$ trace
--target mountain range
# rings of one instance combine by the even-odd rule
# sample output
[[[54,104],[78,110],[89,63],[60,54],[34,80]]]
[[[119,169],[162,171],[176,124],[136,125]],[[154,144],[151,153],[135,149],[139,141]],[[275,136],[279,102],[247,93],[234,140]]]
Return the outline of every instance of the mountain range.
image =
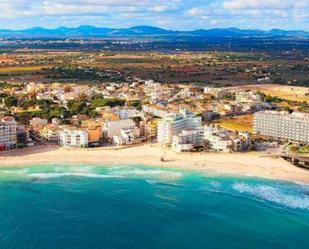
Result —
[[[273,29],[268,31],[232,28],[203,29],[188,31],[182,31],[170,30],[148,26],[139,26],[128,28],[103,28],[83,25],[75,28],[61,27],[53,29],[48,29],[40,27],[29,28],[29,29],[18,30],[0,29],[0,37],[37,38],[131,38],[199,38],[218,37],[216,38],[225,37],[240,38],[251,37],[286,37],[309,38],[309,32],[298,30],[289,30]]]

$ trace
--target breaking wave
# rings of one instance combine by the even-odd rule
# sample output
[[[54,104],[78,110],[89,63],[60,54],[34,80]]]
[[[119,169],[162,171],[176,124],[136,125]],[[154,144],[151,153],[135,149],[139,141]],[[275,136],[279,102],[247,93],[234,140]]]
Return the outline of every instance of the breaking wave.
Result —
[[[121,169],[113,170],[109,171],[114,175],[124,177],[154,177],[170,179],[178,179],[182,177],[183,175],[181,172],[165,170],[148,169],[144,169],[135,168],[131,169]]]
[[[73,172],[67,172],[63,173],[36,173],[28,174],[28,176],[35,178],[42,179],[57,178],[64,177],[68,177],[73,176],[77,177],[96,178],[120,178],[121,176],[106,175],[100,174],[91,173]]]
[[[182,173],[176,171],[162,170],[152,169],[130,168],[128,167],[110,168],[87,166],[80,167],[76,166],[71,167],[71,166],[62,167],[60,166],[48,166],[44,167],[36,167],[17,169],[0,169],[0,175],[5,177],[9,176],[22,177],[27,177],[39,179],[44,179],[66,177],[75,177],[98,178],[140,178],[151,179],[174,180],[178,179],[182,177]]]
[[[276,187],[266,185],[262,184],[255,184],[239,183],[235,183],[231,186],[240,193],[245,193],[255,197],[261,199],[275,203],[281,205],[291,208],[296,208],[309,210],[309,197],[301,193],[296,192],[290,193],[290,191],[286,191],[278,186]]]

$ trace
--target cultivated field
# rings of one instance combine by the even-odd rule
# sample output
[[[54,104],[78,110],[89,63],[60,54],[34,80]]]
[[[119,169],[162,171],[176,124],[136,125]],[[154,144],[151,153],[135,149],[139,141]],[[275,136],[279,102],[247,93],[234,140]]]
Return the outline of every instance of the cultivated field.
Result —
[[[258,85],[242,86],[238,88],[245,89],[249,89],[262,92],[268,95],[275,97],[275,96],[286,100],[301,102],[305,101],[309,104],[309,89],[308,87],[288,86],[284,85],[266,84],[261,84],[263,85]]]
[[[31,73],[41,71],[43,69],[49,67],[47,66],[18,66],[16,67],[6,67],[0,68],[0,74],[8,74],[25,73]]]

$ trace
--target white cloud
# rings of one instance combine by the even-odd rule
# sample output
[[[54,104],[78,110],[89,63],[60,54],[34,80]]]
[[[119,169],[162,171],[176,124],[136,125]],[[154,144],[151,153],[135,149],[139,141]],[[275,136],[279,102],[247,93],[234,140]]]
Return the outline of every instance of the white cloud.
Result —
[[[203,12],[203,10],[199,8],[195,7],[194,7],[190,9],[185,13],[189,16],[198,16],[202,14]]]
[[[169,6],[165,5],[156,5],[152,8],[150,9],[156,12],[163,12],[169,10]]]
[[[231,10],[252,9],[284,9],[293,8],[297,2],[298,1],[288,0],[230,0],[228,1],[224,1],[223,5],[225,9]]]
[[[234,26],[248,28],[260,28],[267,29],[276,27],[280,28],[297,29],[305,29],[309,30],[309,0],[167,0],[53,0],[0,0],[0,8],[2,11],[0,17],[0,28],[17,28],[33,26],[38,26],[53,27],[65,25],[76,26],[83,24],[110,27],[125,27],[139,25],[151,25],[175,29],[188,29],[218,27],[227,27]]]
[[[55,1],[48,0],[44,1],[36,0],[32,0],[31,2],[27,0],[0,0],[0,9],[4,9],[7,11],[3,11],[0,18],[4,18],[32,16],[34,17],[38,16],[49,15],[57,15],[72,14],[76,15],[83,14],[87,13],[100,14],[123,9],[125,11],[134,8],[137,10],[148,7],[151,0],[141,0],[137,1],[127,0],[53,0]]]

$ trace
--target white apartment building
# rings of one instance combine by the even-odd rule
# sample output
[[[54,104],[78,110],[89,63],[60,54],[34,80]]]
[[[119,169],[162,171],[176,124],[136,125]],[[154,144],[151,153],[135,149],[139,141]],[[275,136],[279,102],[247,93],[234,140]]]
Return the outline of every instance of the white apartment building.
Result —
[[[33,82],[29,82],[26,86],[26,92],[28,93],[32,93],[37,91],[38,89],[38,84]]]
[[[30,125],[34,127],[37,126],[44,126],[48,124],[48,120],[46,119],[44,119],[37,117],[34,118],[30,120]]]
[[[202,128],[194,130],[183,130],[177,135],[173,135],[172,148],[177,152],[190,151],[197,147],[202,146],[203,146],[204,142],[204,132]]]
[[[164,118],[158,122],[157,133],[157,141],[162,145],[169,146],[172,144],[173,136],[179,134],[182,130],[193,129],[197,129],[201,127],[202,125],[202,118],[200,117],[195,116],[195,115],[184,110],[182,110],[177,116]]]
[[[143,112],[151,114],[153,116],[159,117],[162,118],[168,117],[172,115],[170,112],[169,112],[163,107],[156,105],[143,105],[142,109],[143,111]]]
[[[88,134],[86,130],[75,128],[66,128],[61,131],[59,135],[60,139],[60,145],[64,147],[84,147],[88,146]]]
[[[252,146],[252,141],[249,133],[243,132],[239,132],[237,136],[231,137],[232,145],[232,149],[234,152],[238,152],[248,150],[250,150]]]
[[[219,128],[218,126],[212,125],[205,125],[204,128],[204,134],[205,144],[207,144],[208,149],[212,151],[221,152],[226,152],[231,151],[232,143],[232,142],[229,137],[229,132],[225,129]]]
[[[136,142],[137,142],[137,137],[139,137],[139,129],[136,127],[132,127],[128,128],[122,128],[120,132],[120,135],[115,135],[113,138],[113,144],[120,146],[125,145],[132,144]]]
[[[252,145],[252,141],[249,133],[243,132],[236,133],[232,133],[225,129],[212,125],[205,125],[204,128],[204,137],[205,141],[204,143],[208,148],[209,150],[217,152],[230,152],[232,151],[237,152],[241,151],[250,150]]]
[[[6,150],[16,148],[17,140],[17,124],[13,117],[5,117],[0,120],[0,150]]]
[[[227,91],[228,90],[220,88],[208,87],[204,87],[204,93],[206,94],[210,94],[214,96],[216,97],[214,98],[222,98],[226,95]]]
[[[254,123],[253,127],[255,133],[271,137],[280,140],[288,140],[301,143],[309,143],[309,114],[303,113],[293,113],[291,114],[287,112],[269,111],[263,111],[255,113],[254,118]]]
[[[217,152],[228,152],[232,151],[232,143],[231,139],[227,136],[223,134],[213,134],[205,136],[205,139],[208,144],[208,146],[209,150]]]
[[[260,95],[252,91],[239,91],[241,92],[236,92],[236,101],[240,103],[261,103],[262,101],[262,99]]]
[[[109,139],[113,139],[114,136],[116,136],[120,135],[121,131],[121,129],[130,128],[134,128],[135,126],[135,124],[133,120],[131,119],[122,119],[124,120],[110,121],[103,123],[102,128],[103,131]]]
[[[111,112],[112,112],[120,118],[118,119],[129,119],[134,117],[141,116],[141,112],[134,108],[117,107],[113,107],[115,108],[111,108]]]

